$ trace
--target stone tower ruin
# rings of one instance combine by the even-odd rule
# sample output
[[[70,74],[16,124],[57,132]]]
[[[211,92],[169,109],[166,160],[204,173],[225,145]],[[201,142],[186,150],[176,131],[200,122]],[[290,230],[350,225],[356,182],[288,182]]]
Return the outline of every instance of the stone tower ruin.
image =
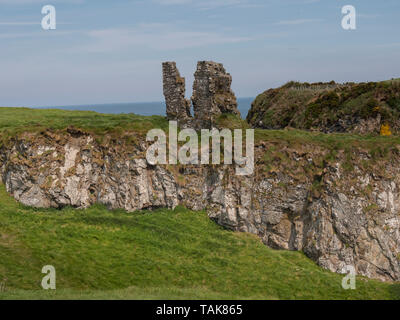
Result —
[[[180,122],[186,123],[191,117],[190,112],[190,101],[185,98],[185,78],[181,77],[175,62],[165,62],[162,64],[163,74],[163,92],[165,97],[166,103],[166,112],[168,120],[178,120],[179,124]]]
[[[180,75],[175,62],[163,62],[163,88],[167,109],[167,118],[170,120],[177,120],[180,125],[197,129],[206,128],[212,128],[220,115],[224,113],[228,113],[236,115],[240,117],[240,113],[237,108],[237,103],[236,98],[231,88],[232,78],[230,74],[226,72],[222,64],[210,61],[199,61],[197,65],[197,69],[194,74],[193,93],[191,98],[195,117],[191,118],[190,111],[190,101],[185,98],[185,80]]]

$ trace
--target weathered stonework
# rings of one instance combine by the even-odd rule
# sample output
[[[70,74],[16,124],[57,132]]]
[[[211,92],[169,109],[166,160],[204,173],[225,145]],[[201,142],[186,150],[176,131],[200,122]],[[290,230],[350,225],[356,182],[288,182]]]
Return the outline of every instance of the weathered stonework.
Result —
[[[217,117],[223,113],[231,113],[240,116],[237,106],[236,98],[231,88],[232,78],[230,74],[226,72],[222,64],[209,61],[199,61],[197,65],[197,69],[194,75],[194,79],[192,101],[196,126],[200,128],[209,128],[213,126]]]
[[[185,78],[181,77],[175,62],[165,62],[162,64],[163,74],[163,92],[165,97],[166,103],[166,108],[167,118],[170,120],[176,120],[180,123],[184,123],[188,121],[191,117],[190,112],[190,101],[185,98]]]
[[[180,125],[193,127],[197,129],[213,127],[217,118],[224,113],[230,113],[240,117],[240,113],[237,108],[237,103],[236,98],[231,88],[232,78],[230,74],[226,72],[222,64],[209,61],[199,61],[194,77],[192,101],[194,112],[194,117],[193,122],[190,113],[190,101],[185,98],[185,80],[180,75],[175,62],[163,62],[163,88],[166,101],[167,111],[167,118],[170,120],[177,120]]]

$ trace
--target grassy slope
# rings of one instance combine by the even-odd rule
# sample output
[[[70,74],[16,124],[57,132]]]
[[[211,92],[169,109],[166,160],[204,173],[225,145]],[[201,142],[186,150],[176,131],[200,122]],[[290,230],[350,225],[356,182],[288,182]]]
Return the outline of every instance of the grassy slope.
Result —
[[[270,89],[257,96],[246,119],[254,126],[277,129],[288,126],[300,129],[321,128],[329,129],[339,124],[338,120],[348,117],[366,119],[375,118],[380,114],[382,121],[389,123],[391,127],[399,128],[398,120],[400,115],[400,80],[387,81],[340,85],[323,83],[314,84],[290,82],[280,88]],[[339,131],[337,127],[334,131]]]
[[[96,299],[100,298],[150,299],[167,298],[282,299],[377,299],[399,298],[400,293],[399,285],[392,285],[365,279],[358,279],[356,290],[345,291],[341,287],[342,276],[321,269],[300,252],[278,251],[267,248],[255,236],[227,231],[213,223],[204,212],[194,212],[181,208],[151,212],[127,213],[123,211],[109,211],[99,205],[86,210],[66,209],[59,211],[53,209],[43,210],[28,208],[17,203],[4,191],[4,186],[0,186],[0,279],[7,278],[7,291],[0,294],[0,298],[61,298],[72,299],[81,298]],[[54,265],[57,271],[57,290],[53,292],[40,290],[41,268],[46,264]]]

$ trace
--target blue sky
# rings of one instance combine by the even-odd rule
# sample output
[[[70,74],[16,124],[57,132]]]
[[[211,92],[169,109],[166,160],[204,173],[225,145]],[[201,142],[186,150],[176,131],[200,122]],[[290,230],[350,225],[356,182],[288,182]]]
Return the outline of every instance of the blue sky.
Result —
[[[186,77],[187,96],[191,96],[193,76],[198,60],[212,60],[223,63],[233,77],[233,89],[238,97],[254,96],[269,88],[279,86],[290,80],[314,82],[319,81],[374,81],[400,77],[400,1],[395,0],[215,0],[70,0],[0,0],[0,106],[41,106],[122,102],[162,101],[161,61],[176,61],[182,76]],[[48,4],[54,5],[57,13],[57,29],[45,31],[41,27],[41,7]],[[341,28],[342,6],[351,4],[357,9],[357,30],[346,31]]]

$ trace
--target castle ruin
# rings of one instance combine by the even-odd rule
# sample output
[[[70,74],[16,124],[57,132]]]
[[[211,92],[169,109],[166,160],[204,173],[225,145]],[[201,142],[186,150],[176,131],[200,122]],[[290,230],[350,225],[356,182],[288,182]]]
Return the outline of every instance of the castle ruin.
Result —
[[[187,122],[191,118],[190,111],[190,101],[185,98],[185,78],[181,77],[175,62],[165,62],[162,64],[163,72],[163,92],[165,97],[166,103],[166,108],[167,118],[170,120],[178,120],[181,122]]]
[[[194,114],[193,118],[190,113],[190,101],[185,98],[185,79],[181,77],[177,68],[175,62],[163,62],[163,90],[166,102],[167,116],[168,120],[177,120],[180,126],[188,127],[192,127],[196,129],[207,128],[212,128],[220,115],[224,113],[228,113],[236,115],[240,117],[240,113],[237,108],[237,101],[235,95],[231,89],[232,78],[230,74],[226,72],[222,64],[210,61],[199,61],[197,65],[197,69],[194,74],[193,93],[191,98]]]

